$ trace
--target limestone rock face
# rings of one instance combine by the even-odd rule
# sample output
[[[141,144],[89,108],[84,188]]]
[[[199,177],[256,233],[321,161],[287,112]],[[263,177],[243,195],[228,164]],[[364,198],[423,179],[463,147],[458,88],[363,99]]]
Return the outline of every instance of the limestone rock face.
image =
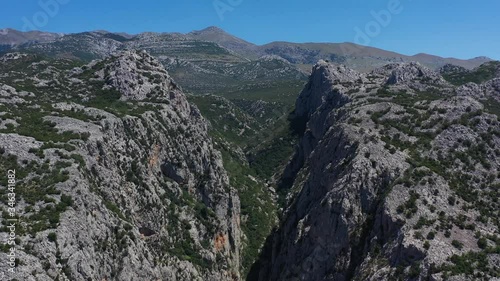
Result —
[[[498,75],[498,77],[488,81],[483,84],[482,85],[482,89],[485,94],[485,96],[490,97],[494,99],[498,102],[500,102],[500,75]]]
[[[414,80],[418,78],[439,79],[439,77],[436,77],[437,74],[426,68],[417,63],[407,63],[403,64],[397,64],[388,66],[392,71],[391,75],[386,83],[391,84],[395,84]]]
[[[180,93],[179,88],[168,74],[164,67],[155,59],[145,52],[125,51],[108,57],[109,64],[99,73],[100,77],[108,83],[108,86],[118,90],[122,95],[121,100],[142,100],[153,97],[161,100],[170,95],[170,100]]]
[[[308,83],[296,101],[295,115],[308,118],[314,111],[328,99],[334,99],[340,107],[348,101],[348,97],[339,92],[339,89],[344,89],[354,83],[361,78],[362,75],[342,65],[335,66],[324,61],[320,61],[317,65],[314,66]]]
[[[314,67],[310,80],[298,99],[292,121],[302,125],[303,135],[295,154],[284,171],[279,188],[288,190],[287,207],[282,222],[274,234],[260,261],[259,280],[397,280],[438,280],[460,272],[455,263],[458,258],[469,259],[474,255],[484,255],[485,260],[495,260],[495,249],[485,247],[486,239],[493,248],[499,221],[486,213],[498,214],[498,200],[490,194],[498,185],[500,130],[498,119],[484,104],[487,96],[494,94],[495,79],[479,85],[471,83],[461,87],[453,87],[438,74],[415,63],[388,65],[367,75],[321,61]],[[499,273],[492,262],[489,266],[492,271],[486,274],[483,269],[462,275],[465,280],[472,280],[471,276],[497,277]]]
[[[214,147],[207,131],[208,125],[196,107],[190,104],[180,89],[156,60],[146,53],[126,51],[77,69],[63,70],[54,68],[59,84],[65,89],[43,88],[32,95],[21,94],[9,86],[1,85],[0,105],[9,117],[20,125],[1,130],[0,137],[1,168],[13,167],[18,171],[18,210],[21,220],[19,224],[17,256],[22,262],[17,268],[17,280],[141,280],[240,280],[240,206],[239,199],[223,167],[220,153]],[[7,255],[1,254],[0,259],[0,271],[7,271]],[[27,129],[35,121],[49,129],[43,132],[34,127]],[[0,232],[1,239],[6,240],[8,232]]]

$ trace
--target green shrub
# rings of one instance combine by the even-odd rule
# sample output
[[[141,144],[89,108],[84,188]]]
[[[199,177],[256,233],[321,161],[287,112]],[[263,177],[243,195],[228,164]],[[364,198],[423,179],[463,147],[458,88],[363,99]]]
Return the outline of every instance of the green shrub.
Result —
[[[243,269],[246,273],[258,256],[261,248],[273,227],[276,214],[275,208],[271,199],[265,191],[266,190],[262,183],[256,183],[247,176],[252,175],[257,176],[255,172],[249,167],[240,162],[237,157],[233,157],[230,151],[222,150],[222,154],[225,168],[230,175],[231,185],[236,187],[241,200],[241,216],[247,216],[247,220],[241,226],[243,231],[248,239],[242,253],[243,259]]]
[[[125,220],[126,219],[125,217],[120,210],[120,208],[112,202],[107,200],[104,200],[104,204],[108,210],[109,210],[114,213],[120,218]]]
[[[47,237],[50,242],[56,242],[57,238],[56,233],[52,232],[50,232]]]
[[[403,214],[408,218],[410,218],[418,211],[418,207],[416,203],[417,199],[421,196],[414,191],[412,189],[410,192],[410,198],[403,204],[397,207],[397,212]]]
[[[433,224],[434,222],[434,220],[428,220],[427,218],[420,216],[418,221],[417,222],[414,227],[414,229],[419,229],[423,227],[424,226],[429,226]]]
[[[420,267],[420,263],[414,263],[410,268],[409,273],[409,277],[412,278],[418,278],[416,277],[420,276],[421,271]]]
[[[452,244],[451,242],[452,246],[453,246],[458,249],[462,249],[463,247],[463,243],[459,242],[461,241],[456,240],[452,240]]]
[[[480,239],[479,237],[477,244],[479,248],[484,249],[488,246],[488,243],[486,238],[482,237]]]
[[[450,196],[449,195],[448,200],[449,205],[454,206],[456,202],[456,200],[455,196]]]
[[[453,265],[445,265],[441,267],[439,271],[443,271],[447,275],[454,276],[458,275],[463,274],[467,276],[473,276],[475,271],[484,273],[489,272],[494,275],[499,276],[500,272],[494,268],[490,268],[487,257],[486,253],[482,252],[469,252],[462,255],[453,255],[450,259]]]

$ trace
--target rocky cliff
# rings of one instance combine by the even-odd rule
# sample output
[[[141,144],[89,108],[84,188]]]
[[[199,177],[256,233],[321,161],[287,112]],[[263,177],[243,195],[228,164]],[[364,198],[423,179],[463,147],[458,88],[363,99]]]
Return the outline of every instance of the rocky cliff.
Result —
[[[240,280],[240,202],[223,167],[220,153],[214,147],[207,131],[207,124],[197,108],[189,103],[179,86],[173,81],[158,61],[144,52],[127,51],[75,68],[73,61],[45,59],[34,55],[11,54],[0,60],[1,77],[0,92],[0,147],[2,227],[0,234],[2,241],[7,239],[9,231],[6,227],[8,218],[7,169],[16,169],[16,247],[16,274],[11,277],[23,280]],[[0,257],[0,271],[8,272],[8,256],[2,253]]]
[[[499,206],[498,201],[500,154],[500,134],[497,78],[478,84],[471,83],[458,87],[449,83],[439,74],[416,63],[392,64],[366,74],[358,73],[343,66],[334,65],[321,61],[314,67],[308,83],[298,98],[292,120],[294,128],[302,137],[294,156],[285,169],[278,188],[287,192],[287,206],[282,221],[263,252],[257,273],[251,278],[262,280],[493,280],[500,276]]]

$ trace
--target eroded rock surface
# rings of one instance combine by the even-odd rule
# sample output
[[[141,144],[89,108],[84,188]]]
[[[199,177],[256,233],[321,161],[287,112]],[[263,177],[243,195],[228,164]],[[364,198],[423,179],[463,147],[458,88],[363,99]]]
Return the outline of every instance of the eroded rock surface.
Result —
[[[258,280],[398,280],[444,280],[450,276],[458,280],[490,280],[499,276],[497,257],[499,240],[498,197],[500,154],[500,129],[498,113],[488,101],[489,97],[497,98],[495,78],[479,85],[472,83],[455,88],[437,73],[415,63],[389,65],[368,74],[357,73],[342,66],[319,62],[313,69],[310,81],[297,100],[294,121],[303,136],[294,156],[284,171],[280,188],[288,190],[288,205],[283,219],[262,257]],[[475,266],[469,269],[463,266],[464,262]]]
[[[21,261],[16,270],[16,280],[232,280],[240,280],[240,206],[239,199],[223,167],[220,153],[214,147],[207,131],[207,124],[197,108],[189,103],[182,91],[169,76],[156,59],[143,52],[125,51],[82,67],[73,68],[69,65],[53,65],[52,77],[35,72],[33,76],[23,73],[14,83],[29,83],[42,78],[49,81],[48,86],[36,88],[31,93],[19,91],[5,84],[0,87],[0,107],[3,112],[0,139],[2,170],[16,168],[19,224],[17,231],[17,258]],[[11,59],[32,69],[41,64],[35,56],[8,56],[9,67],[15,67]],[[0,259],[0,270],[6,272],[8,256],[1,254]],[[4,228],[0,234],[2,242],[8,238]],[[7,201],[2,200],[1,207],[5,210]],[[16,122],[16,126],[8,126],[7,122]],[[2,191],[6,185],[2,178]],[[17,73],[8,72],[13,78]]]

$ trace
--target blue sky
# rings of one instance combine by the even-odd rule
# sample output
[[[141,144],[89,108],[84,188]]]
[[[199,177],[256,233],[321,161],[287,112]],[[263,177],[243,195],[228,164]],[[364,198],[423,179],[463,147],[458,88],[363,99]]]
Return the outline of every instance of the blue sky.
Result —
[[[35,28],[46,31],[67,33],[101,29],[134,33],[146,31],[169,32],[173,31],[184,32],[202,29],[208,26],[217,26],[235,35],[253,43],[262,44],[274,41],[309,42],[357,42],[410,55],[422,52],[448,57],[469,58],[485,55],[495,59],[500,59],[500,0],[473,1],[469,0],[320,0],[313,1],[297,0],[146,0],[138,1],[120,0],[2,0],[0,15],[0,28],[9,27],[17,29]]]

